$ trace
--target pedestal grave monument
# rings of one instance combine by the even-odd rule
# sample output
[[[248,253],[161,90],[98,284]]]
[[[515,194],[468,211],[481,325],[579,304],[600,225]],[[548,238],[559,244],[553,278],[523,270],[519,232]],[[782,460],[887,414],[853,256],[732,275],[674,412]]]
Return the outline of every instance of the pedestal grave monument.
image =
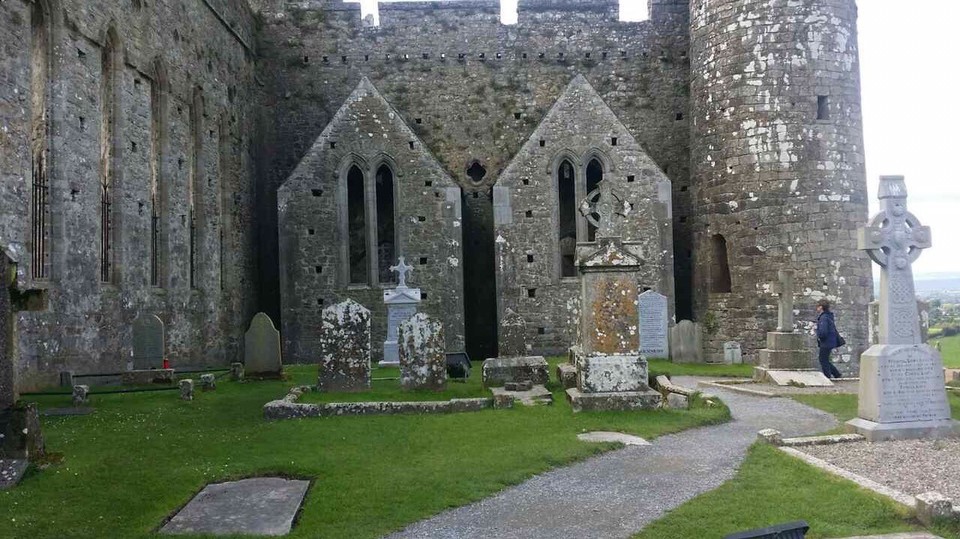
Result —
[[[805,345],[803,334],[794,329],[794,308],[795,274],[793,270],[779,270],[778,275],[779,281],[770,285],[773,293],[779,295],[778,308],[778,323],[776,331],[767,332],[767,348],[759,350],[759,365],[754,368],[754,380],[767,381],[783,386],[791,384],[818,387],[829,387],[834,385],[820,370],[814,352]]]
[[[398,265],[389,267],[391,271],[398,274],[398,286],[391,290],[384,290],[384,303],[387,309],[387,336],[383,346],[383,359],[377,364],[382,367],[396,367],[400,366],[398,343],[398,328],[400,324],[417,313],[418,307],[421,302],[421,290],[417,288],[409,288],[406,283],[407,273],[412,272],[413,267],[405,263],[405,257],[399,257]]]
[[[579,260],[581,275],[581,318],[580,341],[570,353],[576,369],[576,387],[567,389],[567,395],[575,412],[583,410],[625,410],[658,407],[660,394],[651,390],[648,384],[647,360],[640,354],[637,272],[643,261],[636,246],[627,246],[621,239],[623,218],[629,214],[630,206],[623,197],[613,191],[611,182],[604,180],[599,183],[599,197],[594,207],[588,203],[597,193],[590,193],[581,205],[581,212],[597,229],[597,241]]]
[[[858,244],[881,268],[879,322],[880,344],[873,345],[861,356],[858,417],[847,422],[848,430],[857,432],[871,441],[960,436],[960,423],[952,420],[944,384],[942,361],[939,353],[922,341],[911,265],[931,243],[930,228],[923,226],[906,208],[907,193],[904,178],[900,176],[881,176],[879,195],[881,210],[858,234]]]

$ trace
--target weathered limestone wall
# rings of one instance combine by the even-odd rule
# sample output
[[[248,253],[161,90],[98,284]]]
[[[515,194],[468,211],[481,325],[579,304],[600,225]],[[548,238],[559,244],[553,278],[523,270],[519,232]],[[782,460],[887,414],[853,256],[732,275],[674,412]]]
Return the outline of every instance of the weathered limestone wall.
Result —
[[[576,74],[582,73],[673,184],[674,191],[688,193],[688,8],[685,0],[653,2],[652,20],[639,23],[618,22],[616,0],[532,0],[519,3],[519,25],[503,26],[499,21],[499,2],[427,2],[380,4],[381,27],[363,28],[358,5],[327,1],[300,3],[265,2],[258,48],[264,59],[258,65],[261,82],[260,208],[266,216],[275,206],[275,192],[364,75],[370,79],[465,192],[464,245],[471,249],[465,259],[480,251],[493,255],[492,186]],[[276,224],[264,222],[261,233],[264,302],[274,298],[277,278]],[[546,335],[563,333],[554,324],[565,324],[566,304],[541,302]],[[486,277],[470,273],[493,261],[491,256],[464,265],[467,287],[484,286]],[[516,208],[541,204],[548,193],[531,189],[513,201]],[[477,182],[466,173],[475,160],[487,170]],[[465,303],[467,316],[486,305]],[[495,324],[495,320],[468,322],[468,334],[478,323]],[[264,305],[276,313],[277,306]]]
[[[745,361],[754,361],[767,332],[776,325],[776,303],[766,284],[775,282],[779,268],[797,270],[799,320],[812,321],[815,301],[825,297],[835,304],[839,329],[846,336],[854,360],[867,344],[866,308],[871,296],[871,276],[868,258],[856,250],[856,229],[867,217],[855,4],[853,0],[691,0],[692,113],[693,137],[691,143],[695,196],[692,214],[677,216],[694,221],[695,317],[704,324],[708,360],[722,360],[722,342],[733,339],[742,343]],[[726,239],[730,286],[725,288],[718,252],[716,234]],[[856,372],[856,361],[841,366],[848,372]]]
[[[254,15],[243,0],[159,0],[155,1],[61,0],[10,0],[0,4],[0,116],[0,241],[18,260],[17,288],[46,296],[46,309],[18,314],[19,372],[22,389],[56,382],[60,369],[82,372],[115,371],[124,367],[131,350],[130,322],[140,310],[158,314],[167,323],[168,355],[175,365],[224,363],[241,352],[242,331],[256,304],[253,232],[252,159],[249,152],[250,117],[248,92],[252,88]],[[109,282],[101,282],[100,265],[102,145],[102,48],[112,41],[113,105],[112,169],[113,274]],[[36,144],[38,128],[46,145],[45,166],[48,176],[47,275],[35,279],[32,196],[33,161],[30,144]],[[151,286],[152,183],[155,166],[159,180],[161,286]],[[193,288],[189,281],[188,180],[195,177],[197,273]],[[36,26],[46,30],[38,46]],[[42,110],[47,114],[41,123],[32,119]]]

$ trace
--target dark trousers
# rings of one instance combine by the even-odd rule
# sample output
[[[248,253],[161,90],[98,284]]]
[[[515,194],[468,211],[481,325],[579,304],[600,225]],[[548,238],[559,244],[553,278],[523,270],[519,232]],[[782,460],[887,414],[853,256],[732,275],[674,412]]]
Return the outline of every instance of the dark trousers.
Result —
[[[839,378],[843,376],[836,367],[830,360],[832,349],[830,348],[819,348],[819,361],[823,374],[828,378]]]

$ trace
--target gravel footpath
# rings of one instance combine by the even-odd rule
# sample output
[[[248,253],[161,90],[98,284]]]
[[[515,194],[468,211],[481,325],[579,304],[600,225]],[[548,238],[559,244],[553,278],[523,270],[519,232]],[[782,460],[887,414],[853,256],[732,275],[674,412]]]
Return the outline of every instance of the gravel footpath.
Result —
[[[695,429],[656,438],[650,447],[630,447],[605,454],[574,465],[545,473],[482,501],[447,511],[390,536],[394,538],[483,538],[516,539],[575,537],[583,539],[629,537],[666,512],[732,478],[760,429],[776,428],[786,436],[806,435],[824,431],[837,426],[833,416],[788,399],[766,399],[710,388],[730,407],[734,420],[726,424]],[[673,381],[687,387],[696,387],[697,378],[678,377]]]
[[[859,442],[796,448],[818,458],[911,496],[934,491],[960,502],[960,439],[944,440],[909,440],[871,443]]]

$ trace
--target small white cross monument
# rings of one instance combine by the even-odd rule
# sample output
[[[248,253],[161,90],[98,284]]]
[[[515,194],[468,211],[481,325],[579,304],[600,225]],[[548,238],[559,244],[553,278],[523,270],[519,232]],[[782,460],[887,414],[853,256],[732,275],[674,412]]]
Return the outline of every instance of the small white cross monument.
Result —
[[[413,266],[407,265],[405,262],[405,257],[401,256],[398,260],[398,264],[390,267],[389,270],[398,274],[398,283],[397,288],[407,288],[406,281],[406,277],[407,273],[411,273],[414,269]]]
[[[407,274],[413,271],[413,266],[406,264],[405,258],[400,256],[397,264],[388,269],[398,274],[398,284],[396,288],[383,290],[384,303],[387,310],[387,333],[383,348],[384,358],[378,365],[382,367],[391,366],[399,366],[398,328],[401,323],[417,313],[421,298],[421,290],[417,288],[409,288],[406,283]]]
[[[859,248],[866,251],[881,268],[880,313],[880,340],[861,356],[858,417],[847,422],[848,429],[863,435],[870,441],[957,436],[960,432],[960,423],[952,420],[944,386],[942,361],[938,352],[922,342],[911,264],[920,256],[922,250],[931,246],[930,228],[921,226],[916,217],[907,211],[905,182],[903,176],[883,176],[880,183],[881,211],[859,230]]]

